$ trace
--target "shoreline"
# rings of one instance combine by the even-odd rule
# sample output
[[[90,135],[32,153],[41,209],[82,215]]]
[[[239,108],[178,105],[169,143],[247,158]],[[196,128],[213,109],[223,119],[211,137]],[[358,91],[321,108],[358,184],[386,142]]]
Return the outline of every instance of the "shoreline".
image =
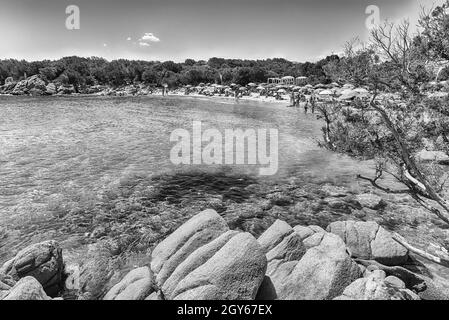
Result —
[[[248,101],[265,103],[276,104],[280,105],[284,104],[288,107],[291,107],[288,96],[283,97],[283,100],[278,100],[273,97],[257,96],[244,96],[237,99],[231,96],[217,95],[213,95],[191,94],[187,95],[179,93],[169,93],[165,95],[165,96],[159,93],[155,94],[121,95],[107,95],[92,93],[91,94],[87,93],[60,94],[48,95],[22,95],[6,94],[0,93],[0,98],[1,96],[8,97],[20,97],[39,98],[62,97],[67,98],[71,97],[75,98],[80,97],[99,97],[122,98],[127,98],[150,97],[161,97],[159,98],[168,97],[197,98],[208,99],[213,99],[239,102],[240,101]]]

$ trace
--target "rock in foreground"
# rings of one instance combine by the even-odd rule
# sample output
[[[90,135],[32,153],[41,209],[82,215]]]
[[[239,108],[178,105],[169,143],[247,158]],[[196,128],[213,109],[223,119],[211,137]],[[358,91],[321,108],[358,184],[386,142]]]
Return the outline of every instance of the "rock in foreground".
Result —
[[[373,222],[338,221],[330,224],[327,229],[330,232],[340,236],[345,243],[351,253],[351,257],[369,260],[375,260],[385,265],[391,266],[404,264],[408,259],[408,250],[404,247],[392,239],[391,234],[382,227]]]
[[[11,276],[16,282],[27,276],[32,276],[41,284],[48,295],[53,296],[58,293],[62,286],[62,279],[63,263],[62,252],[57,242],[55,241],[47,241],[35,244],[28,247],[19,252],[14,258],[6,262],[0,269],[0,273]]]
[[[1,299],[4,300],[51,300],[44,291],[42,285],[34,278],[30,276],[26,276],[18,281],[16,285]]]
[[[141,267],[131,271],[117,284],[105,295],[104,300],[144,300],[153,290],[153,280],[152,276],[151,271],[148,267]]]
[[[249,234],[229,230],[223,218],[213,210],[206,210],[193,217],[157,246],[153,251],[151,267],[156,276],[156,282],[165,299],[210,300],[241,300],[254,299],[265,274],[266,268],[266,260],[263,250],[254,237]]]

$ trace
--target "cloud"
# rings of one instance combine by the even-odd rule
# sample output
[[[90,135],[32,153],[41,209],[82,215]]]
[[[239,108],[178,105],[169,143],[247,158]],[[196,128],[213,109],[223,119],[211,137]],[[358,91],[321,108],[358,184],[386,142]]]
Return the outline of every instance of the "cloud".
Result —
[[[138,40],[141,42],[158,42],[161,40],[157,37],[152,33],[146,33]]]
[[[130,41],[133,39],[131,37],[126,37],[128,38],[125,40]]]
[[[103,47],[107,47],[107,44],[105,43],[104,42]]]
[[[139,44],[139,46],[144,47],[148,47],[151,45],[145,42],[140,41],[138,44]]]

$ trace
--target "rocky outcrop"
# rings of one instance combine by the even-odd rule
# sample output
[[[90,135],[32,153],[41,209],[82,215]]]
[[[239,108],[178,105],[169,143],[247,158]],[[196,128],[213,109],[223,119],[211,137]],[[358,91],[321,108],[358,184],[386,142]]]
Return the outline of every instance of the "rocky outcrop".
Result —
[[[229,230],[228,226],[222,217],[212,210],[205,210],[189,220],[159,244],[153,251],[151,255],[152,259],[151,264],[151,268],[155,275],[157,284],[160,288],[165,281],[178,265],[183,261],[193,252],[200,247],[210,242]]]
[[[195,300],[199,299],[216,300],[253,300],[263,280],[266,269],[266,260],[260,247],[255,238],[251,235],[247,233],[235,233],[231,231],[196,252],[183,263],[175,272],[175,276],[182,279],[171,292],[168,286],[164,286],[162,291],[168,298],[186,300]],[[207,261],[188,273],[185,271],[192,269],[198,265],[198,261],[204,261],[215,252]],[[217,251],[215,251],[224,242],[226,243]],[[228,237],[231,238],[227,241],[222,241]],[[185,277],[179,277],[180,274],[185,274]],[[167,284],[171,284],[169,278]]]
[[[252,235],[229,230],[223,218],[213,210],[206,210],[193,217],[157,246],[152,253],[151,268],[155,275],[156,283],[164,299],[176,299],[199,300],[203,299],[214,300],[254,299],[265,274],[266,266],[266,258],[261,247]]]
[[[267,275],[262,284],[258,294],[258,299],[318,300],[331,299],[341,294],[346,286],[361,275],[360,269],[347,253],[345,243],[337,236],[329,233],[317,226],[302,227],[304,226],[289,227],[285,222],[278,221],[258,239],[263,245],[269,239],[273,239],[277,244],[266,253],[268,263]]]
[[[46,86],[45,93],[48,95],[53,95],[57,93],[57,88],[55,84],[54,83],[50,83]]]
[[[410,290],[406,289],[404,282],[398,278],[392,276],[386,277],[384,272],[380,270],[371,271],[366,278],[358,279],[352,283],[344,290],[343,294],[334,300],[420,300],[419,296]]]
[[[27,276],[33,276],[42,285],[46,293],[51,296],[55,295],[62,289],[62,279],[63,263],[62,252],[57,241],[46,241],[44,242],[35,244],[28,247],[19,252],[14,258],[6,262],[0,269],[0,273],[11,276],[16,281]]]
[[[153,279],[152,274],[150,268],[145,266],[135,269],[131,271],[117,284],[110,289],[103,299],[106,300],[143,300],[150,295],[153,290]]]
[[[15,286],[10,289],[2,298],[0,293],[0,299],[5,300],[52,300],[45,292],[42,286],[35,278],[30,276],[26,276],[18,281]]]
[[[347,285],[360,276],[360,270],[356,264],[348,255],[344,244],[341,239],[334,235],[326,233],[318,246],[310,248],[299,261],[284,262],[273,268],[267,273],[274,285],[278,299],[295,300],[322,300],[331,299],[341,294]]]
[[[68,95],[76,93],[75,87],[72,85],[61,85],[58,89],[57,93],[60,94],[66,94]]]
[[[45,94],[46,90],[46,85],[45,81],[41,79],[39,75],[34,75],[24,80],[19,81],[15,86],[11,93],[15,95],[21,95],[25,94],[40,95]]]
[[[385,265],[400,265],[406,262],[408,258],[408,250],[392,239],[391,234],[382,227],[374,222],[372,222],[338,221],[330,224],[327,229],[328,231],[337,235],[345,242],[350,252],[352,257],[357,258],[371,260],[375,260]]]
[[[449,291],[448,286],[433,280],[427,276],[413,272],[401,266],[386,266],[374,261],[358,260],[359,263],[367,268],[366,275],[370,274],[371,271],[376,270],[381,270],[387,275],[399,279],[404,283],[406,288],[413,291],[415,293],[423,300],[449,300]]]

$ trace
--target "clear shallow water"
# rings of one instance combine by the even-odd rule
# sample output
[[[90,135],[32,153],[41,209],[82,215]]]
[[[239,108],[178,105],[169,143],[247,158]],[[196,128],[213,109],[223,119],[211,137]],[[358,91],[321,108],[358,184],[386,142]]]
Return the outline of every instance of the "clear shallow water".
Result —
[[[326,180],[338,182],[353,181],[356,172],[368,170],[368,166],[320,149],[316,142],[321,136],[321,123],[311,115],[305,115],[299,110],[283,106],[241,101],[237,103],[231,100],[214,100],[178,97],[159,98],[155,97],[118,98],[104,97],[0,97],[0,223],[11,231],[16,240],[15,245],[32,241],[41,234],[57,228],[65,212],[77,207],[95,207],[96,197],[118,181],[131,180],[136,176],[169,173],[179,169],[185,172],[204,170],[211,172],[223,170],[219,167],[193,166],[176,167],[170,163],[169,153],[174,144],[168,140],[173,129],[182,128],[191,131],[193,120],[201,120],[204,128],[215,128],[222,132],[226,129],[275,128],[279,129],[279,170],[277,175],[269,177],[258,176],[258,166],[227,166],[224,170],[247,175],[259,183],[283,182],[293,178],[312,180]],[[217,188],[217,180],[212,179],[200,182],[211,188]]]

